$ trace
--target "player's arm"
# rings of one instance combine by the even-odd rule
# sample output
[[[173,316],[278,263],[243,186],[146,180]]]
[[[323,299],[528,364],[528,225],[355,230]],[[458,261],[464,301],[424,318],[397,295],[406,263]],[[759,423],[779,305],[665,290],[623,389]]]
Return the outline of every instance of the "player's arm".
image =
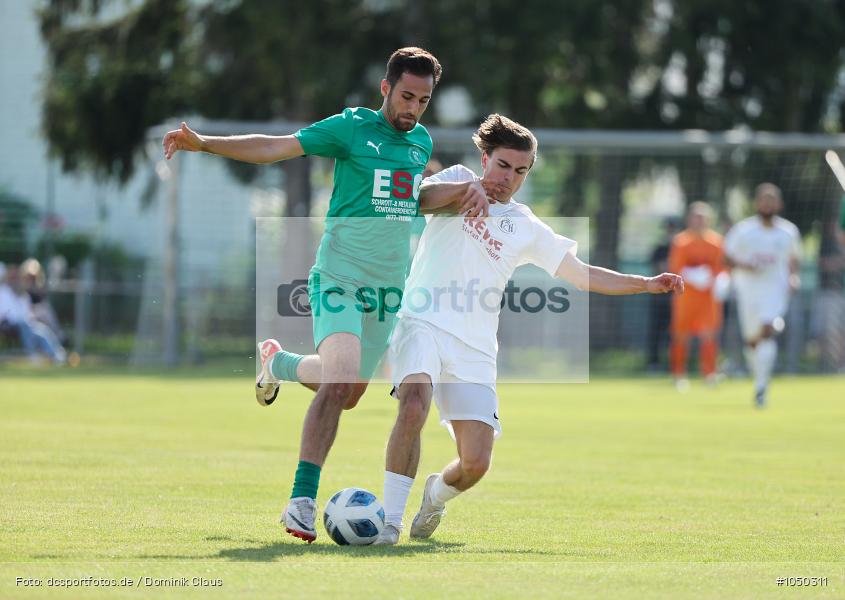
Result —
[[[683,293],[684,289],[683,279],[678,275],[671,273],[665,273],[652,277],[647,277],[629,274],[624,274],[608,269],[586,264],[571,253],[567,253],[562,260],[555,275],[572,283],[582,290],[608,295],[626,295],[642,293],[663,293],[672,292]]]
[[[789,257],[788,265],[789,273],[789,287],[791,291],[797,291],[801,286],[800,272],[801,248],[801,238],[796,227],[794,231],[794,235]]]
[[[270,136],[257,134],[233,136],[213,136],[201,135],[192,130],[183,122],[180,129],[170,131],[164,136],[163,145],[166,158],[170,159],[178,151],[205,152],[244,162],[263,164],[280,161],[302,156],[304,152],[300,142],[295,136]]]
[[[423,183],[420,189],[420,212],[426,214],[437,214],[442,213],[465,214],[472,217],[481,215],[486,217],[488,215],[489,203],[485,189],[480,181],[472,181],[468,182],[439,182]]]

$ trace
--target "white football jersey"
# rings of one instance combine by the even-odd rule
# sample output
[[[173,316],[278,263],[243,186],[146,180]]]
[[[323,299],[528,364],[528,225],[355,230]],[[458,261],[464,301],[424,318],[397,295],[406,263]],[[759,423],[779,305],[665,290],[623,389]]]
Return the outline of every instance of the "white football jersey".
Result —
[[[724,245],[725,253],[730,259],[756,266],[755,270],[741,269],[733,269],[733,277],[740,293],[787,294],[789,287],[789,264],[792,259],[801,259],[801,237],[797,227],[786,219],[774,216],[771,227],[766,227],[760,217],[755,215],[739,222],[726,234]]]
[[[466,344],[494,358],[498,351],[497,336],[500,305],[506,285],[516,268],[524,264],[535,264],[554,276],[564,256],[577,250],[576,241],[558,235],[526,206],[512,200],[506,203],[490,204],[489,217],[483,219],[451,214],[427,215],[427,224],[420,240],[406,284],[400,315],[424,320],[456,336]],[[423,183],[461,183],[480,179],[473,171],[462,165],[454,165],[426,179]]]

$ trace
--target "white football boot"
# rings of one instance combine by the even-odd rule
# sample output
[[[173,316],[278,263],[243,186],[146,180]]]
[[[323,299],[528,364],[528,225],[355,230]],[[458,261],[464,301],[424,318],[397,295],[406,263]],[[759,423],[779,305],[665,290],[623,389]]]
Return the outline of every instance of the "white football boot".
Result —
[[[401,532],[401,530],[394,525],[390,524],[386,524],[372,545],[394,545],[398,543]]]
[[[278,352],[282,351],[281,345],[274,339],[267,339],[258,344],[258,351],[261,362],[261,369],[256,380],[255,392],[258,403],[263,406],[267,406],[273,403],[278,394],[280,384],[278,380],[274,378],[270,370],[270,366],[272,359]]]
[[[297,538],[304,540],[310,544],[316,539],[317,535],[315,524],[315,520],[317,509],[317,505],[314,499],[307,497],[297,497],[290,499],[289,503],[282,515],[280,521],[285,526],[286,532]]]
[[[414,517],[410,531],[410,537],[415,538],[429,538],[437,528],[441,519],[446,514],[445,506],[438,506],[433,503],[430,498],[431,488],[434,482],[440,475],[439,472],[428,476],[425,484],[423,497],[420,509],[416,516]]]

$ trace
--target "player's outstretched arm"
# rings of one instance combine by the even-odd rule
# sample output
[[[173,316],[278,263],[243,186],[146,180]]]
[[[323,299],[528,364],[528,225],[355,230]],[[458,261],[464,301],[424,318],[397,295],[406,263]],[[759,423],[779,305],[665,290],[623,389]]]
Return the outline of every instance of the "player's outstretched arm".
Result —
[[[455,183],[451,182],[431,183],[423,184],[420,189],[420,212],[427,214],[447,213],[462,214],[472,217],[488,215],[489,203],[485,189],[479,181]]]
[[[165,157],[169,160],[178,150],[193,152],[206,152],[249,163],[265,164],[302,156],[304,152],[298,139],[292,135],[287,136],[247,135],[225,137],[201,135],[189,128],[186,123],[182,122],[180,128],[169,132],[164,136],[163,143]]]
[[[579,289],[607,295],[625,295],[641,293],[665,293],[670,292],[683,293],[684,289],[683,279],[678,275],[671,273],[665,273],[652,277],[618,273],[612,270],[590,265],[582,261],[568,252],[557,269],[556,275],[576,285]]]

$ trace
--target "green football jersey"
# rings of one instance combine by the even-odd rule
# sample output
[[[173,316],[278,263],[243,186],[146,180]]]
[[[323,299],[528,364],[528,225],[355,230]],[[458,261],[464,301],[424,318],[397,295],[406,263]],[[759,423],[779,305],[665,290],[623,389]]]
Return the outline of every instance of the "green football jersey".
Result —
[[[331,280],[351,289],[363,287],[403,287],[409,261],[409,243],[413,219],[418,215],[420,186],[423,171],[432,151],[432,141],[426,129],[419,123],[409,132],[398,131],[389,124],[381,112],[359,107],[351,108],[300,130],[296,134],[306,154],[334,158],[334,185],[324,231],[312,273],[318,272],[323,280]]]

